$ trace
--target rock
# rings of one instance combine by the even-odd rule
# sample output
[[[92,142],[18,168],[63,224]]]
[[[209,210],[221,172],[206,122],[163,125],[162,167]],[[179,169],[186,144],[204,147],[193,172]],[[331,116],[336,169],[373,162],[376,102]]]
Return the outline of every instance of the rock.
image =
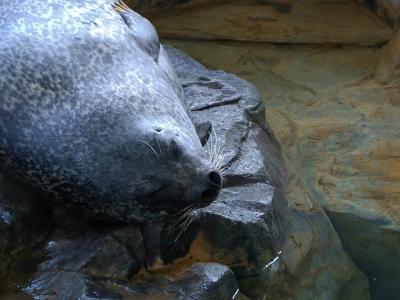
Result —
[[[45,247],[45,255],[36,272],[25,290],[36,297],[42,294],[55,295],[60,298],[65,297],[63,293],[68,293],[70,298],[79,298],[82,288],[91,277],[96,277],[125,280],[129,279],[140,270],[144,263],[145,256],[143,239],[138,226],[113,226],[109,224],[104,228],[104,224],[80,223],[76,220],[71,220],[77,223],[75,230],[65,229],[60,226],[52,233],[51,238]]]
[[[398,29],[400,26],[400,1],[398,0],[360,0],[358,1],[362,3],[366,6],[388,22],[394,27]]]
[[[157,12],[161,10],[165,10],[178,7],[183,8],[196,6],[200,6],[211,2],[210,0],[191,0],[187,1],[177,0],[129,0],[123,1],[135,10],[143,14],[149,13],[153,13]],[[221,0],[215,0],[213,2],[224,2]]]
[[[143,240],[139,231],[134,226],[131,231],[129,227],[110,234],[105,234],[104,232],[96,233],[89,232],[84,235],[81,230],[77,239],[68,238],[68,242],[53,241],[49,242],[49,254],[55,258],[55,260],[46,264],[61,264],[63,269],[74,272],[81,272],[88,275],[122,279],[128,279],[139,271],[143,264],[144,253],[143,246]],[[120,240],[119,236],[121,234],[126,243]],[[61,257],[64,261],[58,261]]]
[[[44,299],[141,299],[193,299],[197,300],[204,299],[234,299],[239,290],[232,272],[228,267],[218,264],[209,263],[205,264],[197,264],[182,273],[177,275],[175,279],[163,276],[150,276],[145,280],[132,282],[125,280],[116,280],[87,276],[78,273],[61,271],[31,283],[26,289],[27,292],[37,298]]]
[[[398,81],[393,83],[399,85],[400,79],[400,33],[395,36],[395,38],[382,48],[380,55],[377,65],[375,73],[375,79],[382,84],[387,84],[391,82]]]
[[[329,43],[370,45],[380,45],[390,40],[394,33],[387,25],[362,6],[350,0],[344,1],[305,0],[301,1],[290,0],[268,1],[199,1],[194,0],[185,2],[173,1],[163,1],[158,7],[154,5],[154,1],[141,1],[137,5],[136,1],[127,2],[143,13],[153,22],[161,37],[165,38],[242,41],[254,42],[295,43]]]
[[[45,230],[48,225],[50,214],[48,207],[42,204],[38,195],[23,185],[15,181],[11,178],[5,175],[0,173],[0,225],[2,237],[0,241],[0,253],[3,253],[9,249],[28,243],[32,243],[37,237],[46,233]]]
[[[219,199],[205,210],[198,234],[188,252],[181,263],[188,264],[198,260],[202,261],[210,260],[225,264],[231,267],[235,274],[243,293],[251,298],[282,299],[333,299],[350,296],[354,299],[368,299],[368,284],[364,276],[355,266],[343,250],[339,239],[324,211],[302,195],[294,200],[307,207],[303,208],[287,202],[282,192],[286,184],[285,173],[279,147],[276,143],[276,139],[265,122],[264,111],[260,95],[253,86],[235,76],[219,71],[209,71],[172,48],[166,47],[179,76],[184,83],[184,91],[189,103],[195,102],[199,95],[207,95],[207,105],[193,113],[197,121],[211,120],[221,144],[226,153],[224,163],[226,169],[227,187]],[[225,94],[241,96],[236,102],[218,105]],[[211,87],[203,82],[212,82]]]
[[[397,226],[394,226],[382,217],[375,215],[365,216],[361,216],[359,212],[343,211],[329,211],[328,214],[334,224],[336,229],[342,240],[345,248],[354,260],[370,278],[371,292],[372,299],[397,299],[400,293],[400,289],[398,285],[400,278],[400,269],[397,261],[400,256],[400,250],[398,246],[400,243],[400,232]]]
[[[123,299],[175,299],[179,300],[190,299],[198,300],[207,299],[213,300],[226,299],[238,299],[239,290],[233,273],[228,267],[214,263],[199,263],[192,266],[180,273],[175,275],[174,278],[162,276],[151,276],[144,281],[140,281],[126,285],[126,283],[119,284],[119,289],[124,288],[121,292]]]
[[[193,299],[213,299],[217,300],[222,299],[235,299],[239,291],[233,272],[225,266],[211,263],[207,264],[201,263],[203,264],[195,264],[191,269],[187,271],[176,281],[177,285],[181,287],[184,292],[182,299],[192,298]]]
[[[34,246],[41,241],[47,233],[51,215],[51,210],[40,201],[40,196],[21,184],[12,179],[4,174],[0,173],[0,264],[0,281],[6,277],[6,273],[13,261],[16,253],[26,251]]]
[[[397,299],[400,292],[394,282],[399,281],[398,247],[400,234],[399,177],[399,101],[399,85],[395,78],[383,85],[374,80],[376,62],[378,58],[391,60],[391,56],[382,54],[380,48],[349,47],[262,45],[213,42],[169,41],[197,58],[211,68],[223,68],[254,82],[264,96],[268,122],[281,144],[282,153],[286,163],[288,183],[283,193],[290,205],[305,213],[296,218],[308,223],[312,218],[306,214],[317,211],[320,218],[326,218],[323,208],[337,231],[345,249],[360,268],[368,275],[372,299]],[[311,227],[322,227],[336,240],[336,235],[321,221]],[[311,239],[317,248],[322,248],[317,235]],[[333,270],[337,263],[333,263],[328,269]],[[383,53],[389,50],[389,45],[383,49]],[[305,246],[305,237],[299,240]],[[297,254],[305,252],[291,250]],[[325,263],[329,260],[325,252]],[[314,247],[308,244],[309,250]],[[295,237],[301,235],[298,231]]]

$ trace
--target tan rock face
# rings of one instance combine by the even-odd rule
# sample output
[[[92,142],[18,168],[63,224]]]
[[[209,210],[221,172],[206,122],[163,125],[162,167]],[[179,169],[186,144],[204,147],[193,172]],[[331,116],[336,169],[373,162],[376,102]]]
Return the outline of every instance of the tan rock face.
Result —
[[[392,40],[382,49],[379,60],[377,64],[375,75],[375,79],[379,82],[383,84],[387,84],[391,82],[395,82],[395,85],[400,82],[400,34],[399,32],[393,40]]]
[[[223,69],[237,74],[255,84],[266,99],[267,119],[273,131],[281,143],[288,170],[289,183],[286,196],[295,206],[309,211],[317,208],[320,203],[325,208],[349,253],[371,278],[372,292],[374,298],[386,296],[378,291],[389,291],[397,286],[393,280],[400,279],[400,271],[392,263],[399,256],[400,228],[400,86],[395,79],[383,85],[374,79],[375,66],[382,54],[379,48],[331,46],[297,46],[262,44],[182,41],[169,41],[211,67]],[[383,281],[387,285],[384,289],[379,286]]]
[[[166,3],[162,2],[159,6],[170,8],[162,11],[152,12],[156,7],[151,1],[146,5],[132,1],[133,6],[138,8],[148,16],[157,28],[161,36],[171,38],[183,38],[211,40],[234,40],[264,42],[303,43],[345,43],[367,45],[373,45],[385,43],[392,37],[393,33],[391,29],[366,9],[353,1],[338,0],[334,1],[298,0],[274,1],[187,1],[175,8],[174,1]]]
[[[193,42],[175,41],[174,43],[193,55],[209,66],[229,70],[255,83],[265,96],[267,108],[267,119],[282,145],[289,164],[294,163],[307,170],[302,177],[311,185],[326,195],[325,200],[330,206],[340,202],[347,202],[367,210],[381,209],[388,218],[400,222],[399,191],[397,183],[400,179],[400,141],[396,138],[400,129],[400,125],[397,121],[400,110],[398,95],[399,86],[383,86],[373,80],[375,63],[379,56],[378,49],[373,48],[314,46],[280,46],[263,44],[205,43],[197,44]]]
[[[359,0],[359,2],[364,3],[368,6],[379,15],[390,23],[396,28],[400,28],[400,1],[398,0]]]
[[[181,5],[174,3],[166,10],[147,12],[163,38],[175,38],[169,41],[209,67],[230,71],[252,82],[261,91],[266,102],[268,122],[281,144],[288,171],[288,180],[285,197],[298,212],[304,211],[307,219],[322,206],[330,218],[348,253],[369,277],[372,299],[397,299],[399,294],[400,266],[396,262],[400,256],[400,187],[400,125],[398,117],[400,112],[399,39],[388,24],[395,28],[399,26],[400,4],[399,0],[335,1],[304,0],[300,1],[200,1],[192,0]],[[321,234],[299,238],[299,234],[293,237],[295,245],[306,243],[307,239],[319,245]],[[293,268],[292,273],[296,279],[307,273]],[[382,50],[378,46],[391,40]],[[363,8],[369,7],[376,15]],[[355,299],[347,295],[342,299]],[[289,267],[289,259],[284,259]]]

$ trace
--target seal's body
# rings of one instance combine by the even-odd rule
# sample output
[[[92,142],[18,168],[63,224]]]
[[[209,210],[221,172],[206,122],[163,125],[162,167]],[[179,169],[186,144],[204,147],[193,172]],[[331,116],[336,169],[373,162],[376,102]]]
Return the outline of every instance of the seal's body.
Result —
[[[203,206],[216,198],[222,179],[207,159],[164,51],[159,43],[157,33],[149,22],[122,4],[107,0],[11,0],[0,4],[0,170],[43,192],[49,198],[68,205],[74,203],[96,217],[127,221],[140,221],[153,218],[191,206]]]

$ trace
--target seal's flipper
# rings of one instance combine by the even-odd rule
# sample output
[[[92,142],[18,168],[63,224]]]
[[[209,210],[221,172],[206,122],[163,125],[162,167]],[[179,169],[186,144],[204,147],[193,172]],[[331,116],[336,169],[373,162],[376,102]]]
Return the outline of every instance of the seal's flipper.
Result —
[[[207,121],[208,122],[200,123],[196,124],[195,127],[200,140],[203,147],[206,144],[211,134],[212,129],[212,125],[211,122]]]
[[[118,12],[130,30],[130,33],[141,49],[147,53],[158,63],[158,59],[160,50],[160,43],[158,35],[153,25],[146,19],[131,9],[123,2],[123,1],[119,0],[114,2],[113,6],[114,10]]]

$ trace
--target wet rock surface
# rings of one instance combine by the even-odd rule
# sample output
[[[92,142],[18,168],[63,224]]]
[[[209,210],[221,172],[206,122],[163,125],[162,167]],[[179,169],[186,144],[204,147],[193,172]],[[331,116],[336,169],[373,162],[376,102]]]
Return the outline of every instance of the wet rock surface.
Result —
[[[265,113],[259,92],[251,85],[235,76],[219,71],[211,71],[201,67],[188,67],[190,60],[186,57],[182,58],[176,50],[167,48],[180,78],[185,82],[204,82],[204,80],[221,82],[219,91],[214,91],[218,102],[222,93],[228,90],[235,90],[241,97],[236,104],[229,103],[222,106],[212,106],[194,113],[195,118],[205,118],[213,123],[219,139],[225,151],[224,162],[226,169],[226,187],[220,198],[206,209],[205,217],[218,220],[213,227],[211,222],[205,222],[200,232],[200,241],[196,239],[191,250],[194,257],[204,256],[228,265],[235,271],[242,292],[254,298],[281,299],[337,299],[350,296],[354,299],[368,299],[368,284],[363,274],[356,268],[351,260],[344,252],[338,237],[323,209],[309,199],[306,190],[289,199],[285,197],[287,180],[279,146],[265,119]],[[231,236],[233,245],[253,245],[245,250],[230,248],[236,251],[227,252],[226,248],[217,243],[211,246],[212,241],[229,241]],[[238,253],[253,253],[252,261],[243,262],[239,259],[238,268],[231,259]],[[226,228],[226,233],[222,229],[219,239],[207,238],[207,229],[217,235],[216,228]],[[196,93],[189,87],[185,91],[190,103],[190,96]],[[247,237],[242,244],[235,242],[235,236]],[[212,89],[205,89],[202,94],[208,95]],[[233,92],[229,92],[228,98],[232,97]],[[259,250],[256,245],[263,245]]]
[[[199,59],[208,66],[228,70],[255,83],[264,97],[268,122],[279,140],[286,164],[288,181],[285,195],[288,202],[303,210],[314,210],[322,207],[329,217],[347,252],[359,267],[368,275],[372,299],[397,299],[400,292],[398,288],[400,266],[397,262],[399,255],[400,218],[399,211],[399,125],[397,121],[399,112],[398,36],[382,48],[347,47],[341,46],[289,46],[285,45],[202,42],[184,41],[168,41]]]
[[[4,280],[7,276],[8,270],[18,254],[34,246],[46,236],[51,215],[50,210],[47,206],[41,203],[40,196],[7,176],[0,174],[0,267],[0,282]]]
[[[265,113],[260,94],[252,85],[231,74],[209,70],[186,55],[170,47],[165,47],[182,83],[187,100],[196,121],[209,121],[214,125],[209,150],[218,156],[225,171],[224,188],[218,200],[200,212],[193,212],[191,218],[165,225],[163,229],[154,224],[130,225],[92,222],[63,213],[54,213],[51,222],[36,212],[29,215],[35,219],[40,218],[46,225],[50,224],[48,233],[28,254],[17,256],[4,272],[7,276],[0,293],[20,300],[30,296],[40,299],[236,299],[240,297],[258,299],[368,299],[368,283],[343,250],[339,239],[324,211],[319,206],[310,205],[300,194],[296,201],[287,201],[283,188],[287,181],[279,146],[265,119]],[[33,233],[44,232],[30,225]],[[28,273],[22,266],[27,263],[31,266]],[[28,239],[25,244],[26,249],[32,245]],[[6,212],[11,213],[13,208],[7,207]],[[35,201],[33,207],[40,207]]]

